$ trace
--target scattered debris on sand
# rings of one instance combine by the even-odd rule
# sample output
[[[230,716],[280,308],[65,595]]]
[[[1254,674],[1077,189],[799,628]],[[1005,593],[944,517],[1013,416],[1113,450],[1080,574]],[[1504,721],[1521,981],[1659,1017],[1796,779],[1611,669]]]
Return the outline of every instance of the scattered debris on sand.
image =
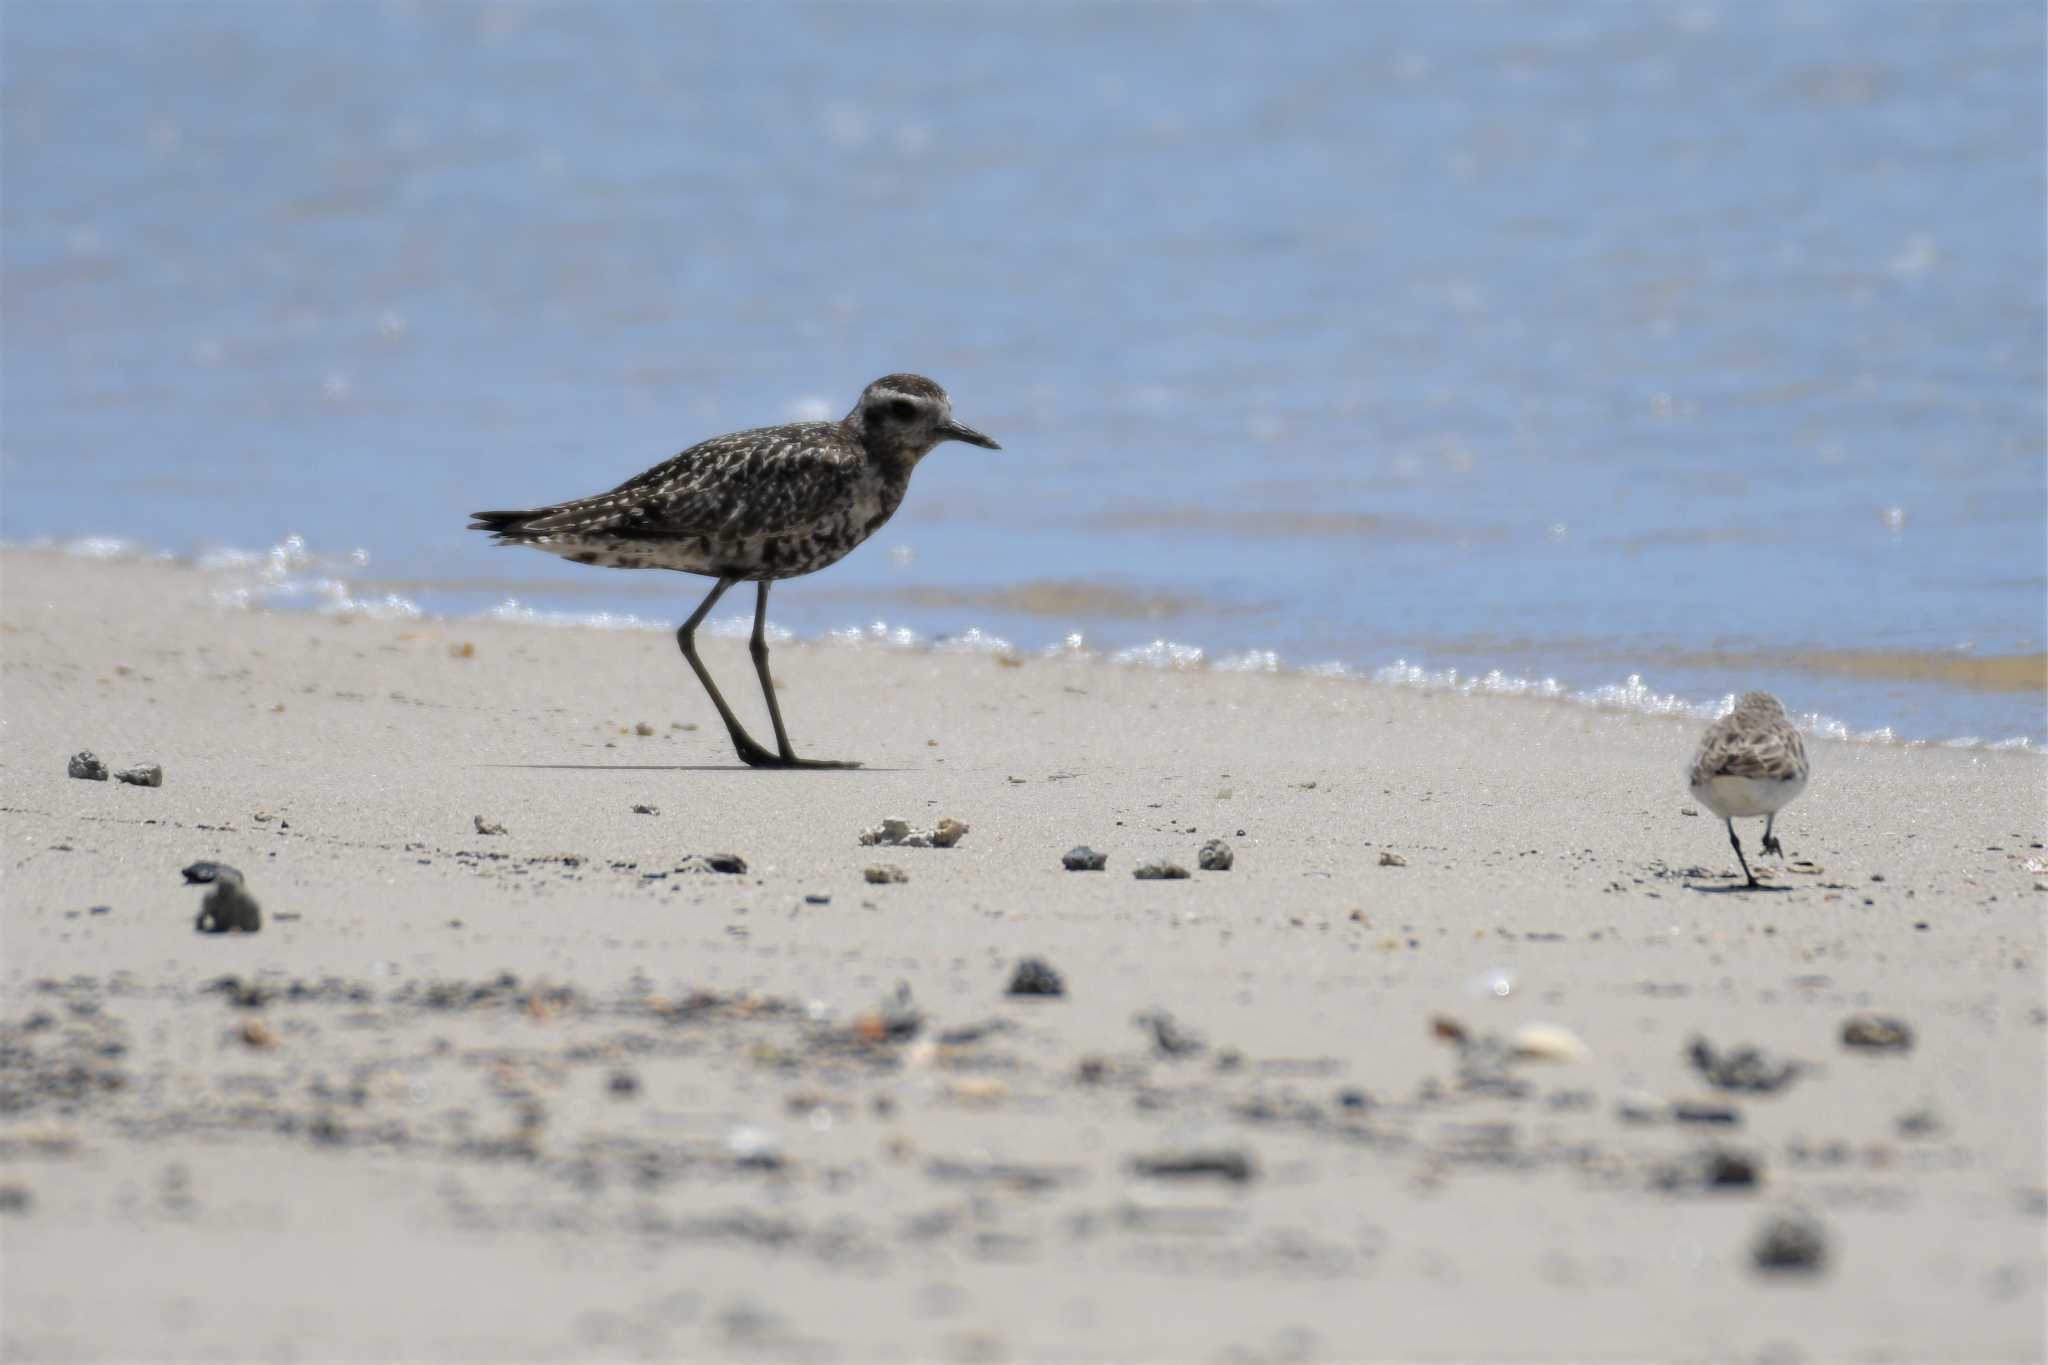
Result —
[[[1713,1146],[1659,1164],[1652,1170],[1651,1183],[1654,1188],[1669,1193],[1754,1189],[1761,1181],[1761,1161],[1754,1156],[1725,1147]]]
[[[863,873],[866,883],[879,885],[897,883],[907,883],[909,879],[906,871],[900,866],[893,864],[870,864],[864,868]]]
[[[1133,1158],[1132,1169],[1138,1175],[1155,1178],[1215,1177],[1238,1183],[1249,1182],[1257,1171],[1250,1155],[1241,1149],[1187,1150],[1172,1150]]]
[[[1895,1017],[1871,1014],[1859,1014],[1845,1021],[1840,1035],[1843,1046],[1869,1050],[1905,1052],[1910,1050],[1914,1041],[1913,1028],[1905,1021]]]
[[[1198,852],[1198,866],[1203,871],[1228,871],[1233,867],[1234,855],[1230,846],[1220,838],[1213,838],[1204,843]]]
[[[1163,859],[1159,859],[1141,864],[1133,871],[1134,878],[1141,880],[1167,880],[1188,879],[1191,874],[1184,867]]]
[[[933,829],[923,832],[914,832],[908,821],[898,818],[886,818],[877,826],[861,833],[857,842],[863,846],[887,846],[953,848],[970,830],[970,826],[952,817],[941,817]]]
[[[70,757],[67,766],[67,773],[70,778],[87,780],[104,781],[108,779],[109,773],[104,763],[90,751],[81,751]]]
[[[1018,962],[1006,991],[1009,996],[1061,996],[1065,994],[1063,980],[1058,972],[1042,958],[1030,957]]]
[[[480,835],[491,836],[501,836],[507,833],[506,827],[501,823],[486,820],[481,814],[473,816],[473,821],[475,832]]]
[[[131,785],[155,788],[162,788],[164,777],[162,766],[154,763],[146,763],[115,771],[113,775],[118,782]]]
[[[1827,1240],[1825,1230],[1816,1218],[1802,1210],[1774,1215],[1765,1222],[1752,1247],[1752,1259],[1756,1270],[1769,1274],[1797,1273],[1810,1274],[1823,1270],[1827,1257]]]
[[[1179,1024],[1170,1013],[1162,1009],[1139,1013],[1132,1019],[1135,1025],[1149,1034],[1156,1050],[1164,1056],[1188,1056],[1203,1050],[1207,1044],[1199,1035]]]
[[[1692,1066],[1708,1083],[1718,1089],[1759,1093],[1774,1093],[1784,1088],[1801,1073],[1802,1065],[1796,1061],[1774,1059],[1756,1047],[1748,1045],[1719,1051],[1704,1036],[1695,1036],[1688,1045],[1686,1055]]]
[[[730,852],[716,852],[707,854],[693,854],[685,856],[672,870],[679,874],[712,873],[730,875],[744,874],[749,866],[741,856]]]
[[[220,863],[203,861],[187,866],[182,874],[188,884],[205,884],[212,888],[202,901],[194,927],[201,932],[219,934],[238,932],[254,933],[261,929],[262,919],[259,903],[245,889],[243,876],[236,868]]]
[[[1106,866],[1106,854],[1095,850],[1085,845],[1078,845],[1062,856],[1062,864],[1066,871],[1103,871]]]

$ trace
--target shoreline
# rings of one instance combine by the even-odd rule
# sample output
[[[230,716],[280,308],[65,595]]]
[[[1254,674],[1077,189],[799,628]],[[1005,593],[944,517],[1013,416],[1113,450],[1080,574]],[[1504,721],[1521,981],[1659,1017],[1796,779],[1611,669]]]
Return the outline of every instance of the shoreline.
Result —
[[[878,621],[799,634],[770,623],[770,639],[778,644],[854,644],[911,651],[963,652],[1177,671],[1298,676],[1447,693],[1525,698],[1600,709],[1685,718],[1703,723],[1725,714],[1735,700],[1733,689],[1705,701],[1646,685],[1639,671],[1620,680],[1583,686],[1508,673],[1499,668],[1427,667],[1400,658],[1374,667],[1337,662],[1298,663],[1262,647],[1218,651],[1161,636],[1141,644],[1093,647],[1079,630],[1064,632],[1062,643],[1022,648],[974,625],[946,635]],[[187,558],[149,550],[123,537],[79,537],[63,542],[0,543],[0,553],[52,554],[94,561],[141,563],[218,576],[253,570],[254,580],[231,580],[213,591],[222,605],[434,623],[451,629],[482,621],[549,628],[673,632],[673,620],[606,611],[582,612],[533,607],[508,594],[500,604],[465,614],[431,612],[405,594],[453,590],[451,584],[350,574],[350,565],[313,556],[295,535],[264,553],[227,549]],[[1826,649],[1774,654],[1675,654],[1670,662],[1683,667],[1785,667],[1806,676],[1881,678],[1904,684],[1942,683],[1970,693],[2039,695],[2048,709],[2048,653],[1953,657],[1937,651]],[[1819,711],[1804,709],[1793,714],[1805,734],[1859,743],[1965,749],[2048,757],[2048,735],[1903,737],[1891,726],[1859,727]],[[735,638],[751,630],[751,616],[743,612],[709,619],[705,636]],[[614,590],[534,581],[529,586],[548,595],[601,595]],[[519,579],[488,580],[496,590],[518,587]]]
[[[2036,1359],[2045,1349],[2048,1063],[2042,775],[2033,755],[1812,739],[1814,783],[1777,823],[1790,860],[1745,894],[1722,828],[1689,808],[1681,777],[1696,721],[1285,674],[1109,668],[1039,657],[777,645],[781,705],[800,752],[868,761],[856,772],[741,770],[671,643],[637,633],[217,608],[196,570],[0,549],[0,834],[11,853],[0,901],[0,1351],[10,1359],[206,1356],[1006,1358],[1745,1357]],[[200,935],[179,869],[206,858],[241,868],[267,919],[257,935]],[[1817,1274],[1764,1273],[1752,1252],[1775,1218],[1817,1218],[1827,1251]],[[1798,1064],[1775,1088],[1721,1088],[1688,1059],[1693,1038]],[[862,847],[858,833],[890,817],[970,826],[957,848]],[[164,767],[161,789],[67,778],[76,750]],[[709,640],[704,657],[752,725],[743,641]],[[1905,1051],[1845,1046],[1844,1027],[1863,1014],[1905,1021]],[[1027,957],[1060,975],[1058,998],[1004,993]],[[1076,843],[1108,853],[1106,873],[1062,870]],[[1235,849],[1229,872],[1196,867],[1211,837]],[[1186,880],[1133,879],[1155,857],[1185,865]]]

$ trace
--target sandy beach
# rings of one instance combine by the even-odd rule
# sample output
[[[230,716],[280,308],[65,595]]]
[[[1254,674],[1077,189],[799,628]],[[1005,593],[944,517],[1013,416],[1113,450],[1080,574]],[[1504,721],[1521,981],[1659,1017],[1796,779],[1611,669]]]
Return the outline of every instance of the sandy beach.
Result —
[[[1813,784],[1778,824],[1790,861],[1745,893],[1719,822],[1692,810],[1680,780],[1697,724],[1539,700],[1469,697],[1310,677],[1190,672],[822,643],[777,648],[782,705],[801,751],[866,762],[855,772],[746,771],[664,634],[224,610],[194,569],[15,549],[0,553],[0,743],[6,858],[0,922],[0,1353],[8,1359],[826,1359],[2040,1359],[2043,1352],[2047,1004],[2043,986],[2044,774],[2036,755],[1812,741]],[[266,915],[258,934],[198,934],[195,861],[239,867]],[[1758,1239],[1782,1216],[1821,1236],[1817,1267],[1759,1269]],[[888,818],[969,825],[957,847],[863,847],[859,834]],[[742,641],[704,646],[741,714],[765,734]],[[115,767],[160,763],[160,789],[66,776],[80,749]],[[1858,1016],[1903,1021],[1910,1047],[1846,1046]],[[1006,995],[1023,958],[1050,965],[1063,995]],[[1076,844],[1106,853],[1104,872],[1062,869]],[[1187,867],[1185,880],[1134,880],[1152,858]],[[1196,867],[1211,838],[1234,851],[1228,872]]]

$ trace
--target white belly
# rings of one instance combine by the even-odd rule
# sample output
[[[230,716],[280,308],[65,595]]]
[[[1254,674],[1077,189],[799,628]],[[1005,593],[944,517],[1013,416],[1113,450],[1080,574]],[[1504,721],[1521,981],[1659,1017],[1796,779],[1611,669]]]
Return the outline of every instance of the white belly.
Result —
[[[1692,793],[1700,803],[1722,818],[1764,817],[1776,813],[1803,791],[1806,780],[1781,781],[1721,774],[1691,788]]]

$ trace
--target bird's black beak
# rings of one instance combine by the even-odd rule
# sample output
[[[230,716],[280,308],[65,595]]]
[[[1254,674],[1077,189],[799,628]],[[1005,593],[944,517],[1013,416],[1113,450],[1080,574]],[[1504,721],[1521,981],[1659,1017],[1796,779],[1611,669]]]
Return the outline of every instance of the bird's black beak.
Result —
[[[1000,445],[992,438],[974,429],[956,421],[949,420],[938,429],[942,439],[959,441],[992,450],[1001,450]]]

